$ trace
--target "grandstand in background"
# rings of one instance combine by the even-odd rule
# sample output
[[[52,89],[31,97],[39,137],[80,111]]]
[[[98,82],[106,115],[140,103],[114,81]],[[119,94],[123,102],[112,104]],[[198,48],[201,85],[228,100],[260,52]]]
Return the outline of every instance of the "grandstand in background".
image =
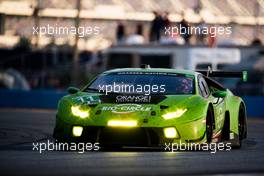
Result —
[[[143,0],[82,0],[81,4],[80,19],[81,17],[80,25],[87,26],[99,26],[101,30],[100,35],[87,37],[79,40],[79,45],[80,49],[87,49],[91,50],[105,48],[115,42],[115,31],[118,19],[126,22],[128,33],[132,33],[134,24],[140,22],[144,25],[144,36],[148,41],[148,35],[150,23],[154,16],[151,11],[168,11],[170,14],[169,18],[173,22],[180,22],[183,17],[192,25],[196,25],[202,22],[215,25],[231,25],[233,29],[232,36],[218,36],[218,41],[233,40],[229,43],[236,43],[240,45],[249,45],[254,38],[259,38],[264,43],[264,0]],[[77,0],[0,0],[0,47],[10,47],[19,41],[20,36],[30,38],[33,43],[36,42],[32,36],[32,28],[35,24],[35,17],[39,18],[39,25],[46,24],[54,25],[57,24],[64,26],[74,26],[74,21],[77,15],[76,4]],[[66,36],[47,36],[41,37],[38,41],[38,46],[42,47],[47,45],[53,41],[58,45],[67,44],[74,45],[74,36]]]

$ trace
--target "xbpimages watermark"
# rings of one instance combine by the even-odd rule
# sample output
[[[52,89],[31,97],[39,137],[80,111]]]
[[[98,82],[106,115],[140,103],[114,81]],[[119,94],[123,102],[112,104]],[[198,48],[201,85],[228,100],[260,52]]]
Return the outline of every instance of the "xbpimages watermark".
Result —
[[[145,85],[139,84],[134,84],[136,85],[131,84],[119,83],[113,82],[113,84],[101,85],[98,86],[99,91],[100,93],[104,93],[107,95],[110,93],[134,93],[138,94],[149,95],[153,93],[164,93],[166,90],[166,85],[153,85],[143,84]]]
[[[221,142],[217,143],[201,143],[203,144],[197,143],[184,143],[180,142],[178,143],[165,143],[164,148],[165,151],[175,152],[176,151],[210,151],[210,153],[215,153],[218,151],[229,151],[232,149],[231,144],[232,143],[225,143]]]
[[[230,26],[225,27],[223,26],[210,26],[212,27],[204,26],[183,26],[181,24],[178,26],[169,26],[164,28],[164,34],[168,36],[174,37],[180,34],[181,35],[187,35],[185,34],[192,35],[210,35],[211,37],[215,37],[218,35],[231,35],[232,33],[232,27]]]
[[[38,35],[42,36],[49,35],[51,36],[56,35],[76,35],[81,38],[84,37],[86,37],[92,35],[96,35],[100,34],[100,27],[96,26],[80,26],[77,28],[73,26],[68,27],[66,26],[58,26],[57,24],[54,26],[47,24],[48,25],[41,26],[35,27],[37,26],[33,26],[32,31],[33,31],[33,35]]]
[[[54,143],[54,141],[47,140],[46,142],[38,142],[32,143],[32,150],[35,151],[39,152],[40,154],[45,152],[46,151],[74,151],[79,153],[83,153],[86,151],[98,151],[100,148],[99,143],[89,143],[79,142],[77,143],[73,142],[69,143],[63,142],[57,142],[57,139]]]

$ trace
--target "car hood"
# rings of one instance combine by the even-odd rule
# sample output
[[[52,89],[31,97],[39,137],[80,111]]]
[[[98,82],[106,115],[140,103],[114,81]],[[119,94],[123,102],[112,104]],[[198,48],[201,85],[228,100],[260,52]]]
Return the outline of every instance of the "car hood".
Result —
[[[187,123],[203,117],[203,108],[206,104],[206,100],[202,99],[199,95],[155,95],[147,96],[137,95],[135,98],[135,95],[127,95],[124,97],[116,94],[114,95],[106,95],[91,93],[82,92],[78,92],[78,93],[65,96],[64,98],[60,100],[58,107],[58,117],[69,123],[73,123],[86,125],[97,126],[106,126],[110,120],[118,120],[116,121],[130,120],[137,121],[138,125],[141,126],[158,127],[171,125],[172,121],[176,121],[182,123]],[[77,106],[82,109],[89,112],[89,118],[81,119],[83,118],[73,118],[72,115],[71,110],[73,106]],[[169,113],[174,112],[179,109],[186,109],[184,114],[180,118],[176,118],[168,120],[163,119],[163,115]],[[118,96],[118,102],[116,101]]]
[[[127,114],[136,113],[141,115],[145,114],[147,115],[154,114],[158,114],[164,110],[168,110],[176,108],[190,108],[196,106],[199,102],[201,96],[195,95],[126,95],[122,94],[122,95],[118,94],[106,95],[99,94],[83,93],[79,93],[69,97],[72,105],[85,105],[90,106],[93,110],[98,111],[102,111],[106,113],[117,114]]]

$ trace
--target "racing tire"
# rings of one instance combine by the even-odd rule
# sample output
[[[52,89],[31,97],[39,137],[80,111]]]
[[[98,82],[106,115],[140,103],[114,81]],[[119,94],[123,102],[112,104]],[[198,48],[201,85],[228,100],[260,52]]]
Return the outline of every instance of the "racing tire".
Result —
[[[246,123],[246,112],[244,107],[241,103],[239,108],[238,123],[238,136],[239,140],[238,138],[239,145],[236,147],[241,148],[242,144],[242,140],[246,137],[247,130]]]
[[[213,109],[210,107],[209,107],[207,112],[206,121],[206,141],[207,143],[211,143],[212,142],[213,134],[213,120],[214,116]]]
[[[228,141],[230,138],[230,116],[228,110],[225,114],[225,118],[224,123],[222,130],[221,136],[221,140],[226,141]]]

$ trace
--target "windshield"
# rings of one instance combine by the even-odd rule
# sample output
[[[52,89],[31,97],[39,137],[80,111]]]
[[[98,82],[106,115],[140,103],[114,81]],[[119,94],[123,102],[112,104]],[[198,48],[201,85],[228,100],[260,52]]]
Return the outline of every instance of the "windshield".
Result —
[[[169,73],[165,73],[135,72],[122,72],[118,73],[113,73],[109,74],[101,75],[86,88],[85,91],[92,92],[107,93],[105,94],[111,93],[134,94],[142,94],[146,95],[155,94],[194,94],[194,75],[179,74]]]

